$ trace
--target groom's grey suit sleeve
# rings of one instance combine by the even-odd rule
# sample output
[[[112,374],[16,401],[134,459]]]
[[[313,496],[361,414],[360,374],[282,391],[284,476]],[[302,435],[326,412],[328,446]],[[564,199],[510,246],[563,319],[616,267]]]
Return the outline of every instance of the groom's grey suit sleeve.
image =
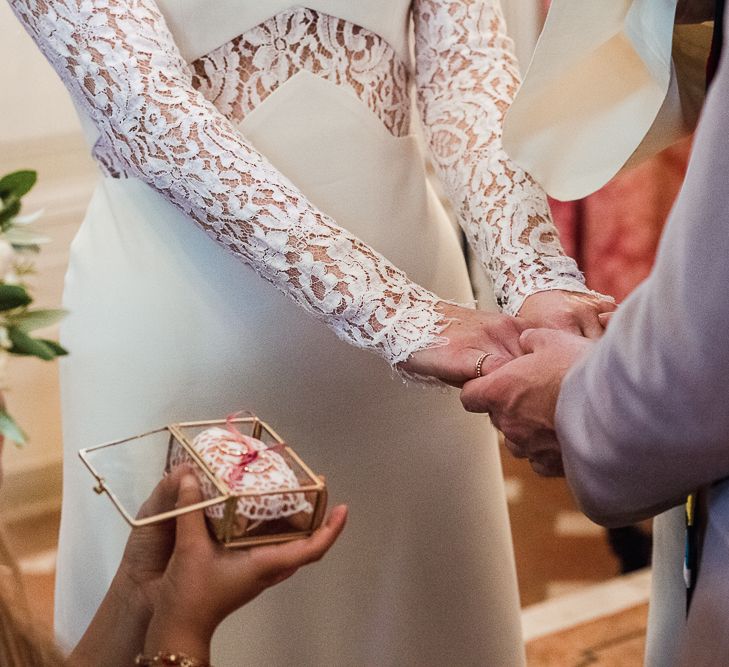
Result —
[[[608,525],[628,524],[683,502],[688,492],[729,476],[729,66],[727,48],[710,91],[697,134],[685,184],[666,227],[653,272],[620,309],[592,354],[565,378],[558,401],[556,422],[567,478],[584,512],[596,521]]]

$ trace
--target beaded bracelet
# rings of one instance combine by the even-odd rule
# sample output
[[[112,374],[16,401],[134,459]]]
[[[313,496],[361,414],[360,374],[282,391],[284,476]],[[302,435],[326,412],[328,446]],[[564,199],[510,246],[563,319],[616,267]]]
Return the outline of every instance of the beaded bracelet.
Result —
[[[208,662],[204,662],[187,655],[179,653],[160,652],[154,656],[148,657],[142,655],[138,655],[135,661],[135,665],[139,667],[162,667],[166,666],[179,667],[212,667]]]

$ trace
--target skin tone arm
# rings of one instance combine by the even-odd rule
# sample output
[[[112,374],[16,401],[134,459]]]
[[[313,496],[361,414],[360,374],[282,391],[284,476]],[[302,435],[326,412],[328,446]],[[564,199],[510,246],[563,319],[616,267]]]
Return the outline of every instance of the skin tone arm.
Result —
[[[171,555],[174,545],[175,525],[171,521],[160,525],[139,528],[132,531],[119,568],[108,591],[87,630],[69,658],[70,663],[82,667],[99,665],[100,655],[110,667],[128,667],[143,649],[148,626],[152,616],[157,586]],[[162,480],[140,510],[139,517],[147,516],[173,508],[176,504],[178,488],[186,469],[181,467]]]
[[[518,313],[518,317],[531,327],[557,329],[594,339],[600,338],[604,331],[604,316],[615,310],[616,305],[613,301],[588,294],[558,290],[539,292],[526,297]]]
[[[446,319],[452,320],[443,334],[444,345],[427,348],[412,355],[400,368],[409,373],[414,373],[424,376],[434,376],[451,385],[459,387],[475,376],[475,367],[480,356],[485,352],[492,354],[488,358],[488,370],[494,370],[510,360],[522,355],[518,337],[526,326],[516,319],[504,315],[468,309],[444,303],[440,309]]]
[[[81,4],[72,0],[10,0],[11,7],[65,83],[79,106],[100,134],[95,149],[110,164],[109,171],[137,178],[152,187],[229,251],[349,343],[378,352],[393,366],[406,361],[403,369],[459,385],[474,376],[475,363],[482,352],[502,352],[515,346],[510,338],[494,349],[487,347],[493,336],[487,338],[476,354],[472,349],[473,334],[494,322],[498,330],[508,329],[495,315],[478,315],[464,308],[444,305],[437,296],[409,280],[404,273],[317,208],[263,157],[193,85],[191,73],[155,3],[150,0],[90,0]],[[425,80],[430,69],[423,63],[447,63],[460,47],[457,39],[446,39],[443,50],[425,48],[419,70]],[[469,60],[475,72],[507,57],[493,57],[487,39]],[[527,227],[534,205],[547,225],[543,192],[519,206],[521,224]],[[467,208],[475,221],[503,211],[500,197]],[[466,100],[453,100],[452,109],[477,108],[483,116],[483,103],[491,99],[483,81],[483,90],[468,86],[467,90],[477,94],[475,107]],[[438,33],[439,25],[466,38],[463,25],[448,19],[448,7],[439,7],[443,20],[427,23]],[[556,305],[540,295],[521,315],[534,319],[547,308],[552,316]],[[538,271],[533,248],[519,245],[527,254],[519,254],[520,273]],[[540,289],[579,289],[582,285],[575,277],[567,282],[540,281]],[[550,254],[550,270],[562,276],[565,259],[556,249]],[[479,151],[471,156],[487,181],[495,180]],[[494,0],[469,2],[468,15],[479,15],[481,4],[494,13]],[[567,311],[588,310],[596,320],[596,308],[570,298]],[[479,245],[485,257],[492,257],[485,235]],[[468,192],[480,201],[483,184]],[[45,28],[51,14],[58,25],[52,31]],[[436,117],[424,125],[434,129],[442,124]],[[463,327],[445,326],[449,318],[463,323]],[[487,130],[476,143],[488,142],[491,135]],[[462,186],[467,173],[459,169],[457,175]],[[522,298],[514,297],[512,314]],[[539,238],[553,234],[544,227]],[[524,229],[519,237],[537,235]],[[511,100],[511,91],[498,104]],[[435,44],[426,36],[420,43]]]
[[[249,550],[228,550],[209,539],[203,515],[198,512],[178,518],[175,550],[160,584],[159,596],[146,638],[145,654],[152,655],[160,651],[182,651],[203,659],[209,659],[210,640],[215,630],[225,617],[257,596],[264,590],[283,581],[292,575],[303,565],[317,561],[327,552],[343,529],[346,518],[346,507],[340,506],[334,508],[326,523],[310,538],[279,545],[265,546]],[[202,497],[195,479],[188,476],[182,480],[180,495],[185,505],[196,502]]]
[[[415,0],[412,5],[415,45],[414,81],[425,143],[431,162],[471,247],[490,279],[497,301],[507,314],[518,315],[531,326],[558,328],[594,338],[603,334],[598,314],[615,307],[612,302],[586,290],[576,263],[563,252],[544,191],[506,154],[501,141],[503,119],[519,87],[519,71],[498,0]]]
[[[70,664],[81,667],[129,667],[139,653],[153,655],[160,651],[185,653],[200,660],[209,660],[210,640],[217,625],[228,615],[271,586],[289,577],[301,566],[319,560],[335,542],[346,522],[347,507],[339,506],[334,508],[324,525],[308,539],[245,550],[228,550],[213,541],[208,532],[202,511],[179,517],[175,522],[135,529],[130,536],[120,567],[106,596],[85,634],[69,658]],[[189,505],[201,498],[196,478],[182,466],[162,481],[142,509],[141,516],[157,513],[176,505]]]
[[[516,320],[500,314],[482,312],[441,303],[440,309],[451,323],[443,333],[445,346],[427,348],[412,355],[408,361],[400,365],[403,370],[426,376],[434,376],[451,385],[460,387],[475,376],[475,364],[485,351],[491,354],[484,363],[483,373],[491,372],[499,368],[505,363],[524,354],[518,338],[525,329],[536,326],[560,330],[594,339],[601,336],[610,314],[615,308],[615,303],[589,294],[576,293],[556,290],[536,293],[525,299]]]
[[[103,663],[111,667],[127,667],[134,664],[134,659],[142,650],[148,626],[152,613],[142,596],[138,595],[131,583],[118,572],[86,632],[69,657],[69,664],[85,667],[94,667]]]

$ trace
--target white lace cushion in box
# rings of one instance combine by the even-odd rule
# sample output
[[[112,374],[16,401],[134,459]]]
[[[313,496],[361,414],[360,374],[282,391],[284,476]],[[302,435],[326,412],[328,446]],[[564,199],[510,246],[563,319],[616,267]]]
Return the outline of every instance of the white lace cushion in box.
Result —
[[[294,473],[282,456],[257,439],[214,426],[198,434],[192,442],[193,447],[217,478],[229,487],[233,493],[264,493],[295,488],[301,486]],[[235,513],[252,521],[269,521],[290,517],[301,513],[312,514],[313,508],[302,493],[283,493],[239,498]],[[198,474],[204,498],[210,498],[220,495],[210,480],[200,470]],[[170,455],[170,467],[173,468],[190,461],[182,446],[176,445]],[[212,519],[222,519],[224,515],[224,504],[219,504],[206,509],[207,516]]]

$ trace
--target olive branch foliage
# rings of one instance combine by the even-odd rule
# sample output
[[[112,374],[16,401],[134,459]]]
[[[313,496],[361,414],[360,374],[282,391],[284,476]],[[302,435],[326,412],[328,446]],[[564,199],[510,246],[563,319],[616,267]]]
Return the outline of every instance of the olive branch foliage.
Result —
[[[0,274],[0,354],[6,354],[35,357],[49,362],[59,356],[66,355],[67,351],[55,341],[35,335],[36,331],[54,325],[64,317],[66,312],[60,309],[41,309],[32,307],[33,298],[26,280],[34,271],[32,258],[49,239],[33,230],[32,226],[40,214],[21,216],[22,199],[36,184],[37,176],[36,171],[20,170],[0,178],[0,265],[5,273]],[[25,444],[27,437],[23,431],[3,405],[0,409],[0,434],[20,445]]]

